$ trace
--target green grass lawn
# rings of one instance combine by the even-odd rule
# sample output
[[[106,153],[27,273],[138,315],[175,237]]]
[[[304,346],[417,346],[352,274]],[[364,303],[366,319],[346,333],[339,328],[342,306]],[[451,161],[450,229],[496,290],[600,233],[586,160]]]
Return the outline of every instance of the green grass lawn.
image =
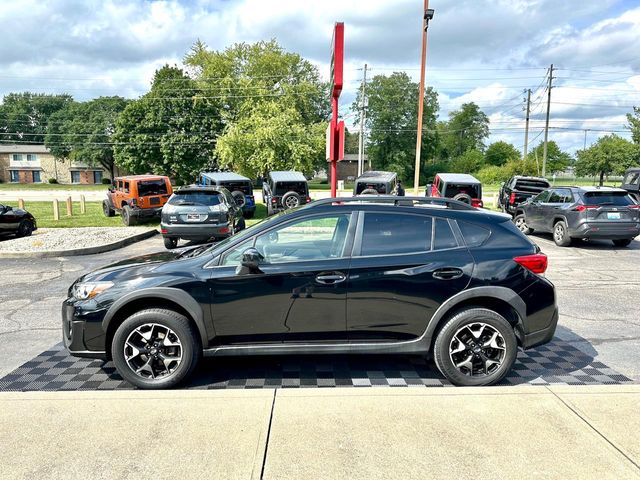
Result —
[[[70,190],[85,191],[89,190],[94,191],[106,191],[109,185],[101,184],[60,184],[38,183],[0,183],[0,190],[12,191],[19,190]]]

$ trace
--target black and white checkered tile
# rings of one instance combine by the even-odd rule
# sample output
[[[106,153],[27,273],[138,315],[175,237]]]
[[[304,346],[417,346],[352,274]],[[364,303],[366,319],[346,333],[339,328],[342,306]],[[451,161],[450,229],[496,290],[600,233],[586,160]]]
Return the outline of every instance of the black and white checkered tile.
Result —
[[[183,387],[190,389],[343,387],[441,387],[450,385],[430,363],[418,356],[380,355],[299,356],[216,358],[204,359],[195,373]],[[37,356],[0,380],[0,391],[112,390],[134,388],[119,376],[111,362],[74,358],[59,344]],[[534,384],[566,384],[573,385],[634,383],[631,379],[622,375],[563,341],[557,339],[548,344],[519,354],[513,369],[501,383],[505,385]]]

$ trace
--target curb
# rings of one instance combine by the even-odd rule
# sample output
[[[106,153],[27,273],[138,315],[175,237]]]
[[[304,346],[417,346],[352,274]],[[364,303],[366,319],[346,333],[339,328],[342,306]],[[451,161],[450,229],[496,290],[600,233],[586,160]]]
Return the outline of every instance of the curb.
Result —
[[[159,233],[157,229],[150,229],[152,230],[131,236],[113,243],[91,247],[65,250],[34,252],[8,251],[0,252],[0,258],[44,258],[66,256],[76,256],[97,254],[115,250],[146,239],[151,237]]]

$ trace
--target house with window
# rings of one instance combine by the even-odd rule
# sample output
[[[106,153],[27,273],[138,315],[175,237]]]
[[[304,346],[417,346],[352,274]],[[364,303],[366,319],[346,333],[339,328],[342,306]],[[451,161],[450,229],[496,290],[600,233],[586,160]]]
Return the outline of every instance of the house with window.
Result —
[[[110,178],[110,173],[101,166],[91,166],[78,162],[72,162],[68,159],[56,160],[47,147],[41,144],[0,144],[0,181],[8,183],[47,183],[51,179],[56,179],[58,183],[67,184],[101,184],[103,178]]]

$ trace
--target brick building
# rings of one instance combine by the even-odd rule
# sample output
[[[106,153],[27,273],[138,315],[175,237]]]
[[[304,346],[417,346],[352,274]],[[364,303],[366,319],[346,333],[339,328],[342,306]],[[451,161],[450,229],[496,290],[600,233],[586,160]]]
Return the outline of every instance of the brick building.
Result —
[[[63,184],[101,184],[103,178],[110,178],[110,173],[101,166],[92,166],[68,160],[57,160],[44,145],[38,144],[33,145],[21,144],[0,144],[0,180],[6,183],[46,183],[52,178]]]

